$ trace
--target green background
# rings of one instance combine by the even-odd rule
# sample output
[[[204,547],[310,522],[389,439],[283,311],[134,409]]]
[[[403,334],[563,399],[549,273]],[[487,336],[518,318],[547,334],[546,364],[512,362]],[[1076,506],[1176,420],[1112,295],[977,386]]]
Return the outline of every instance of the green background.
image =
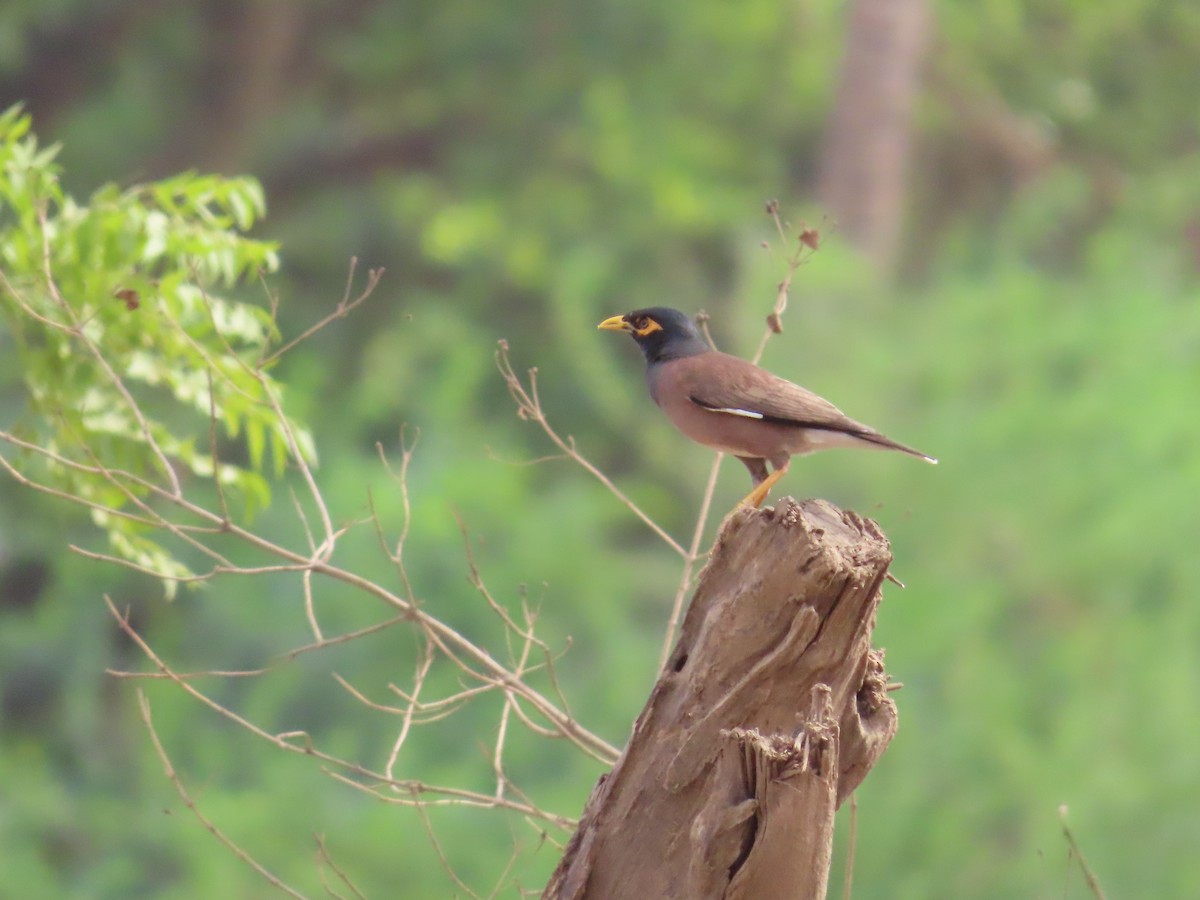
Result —
[[[1062,803],[1091,865],[1112,897],[1185,897],[1200,883],[1200,669],[1197,665],[1200,489],[1200,11],[1180,1],[937,3],[918,105],[901,264],[891,277],[872,272],[815,205],[816,169],[843,48],[845,7],[832,1],[647,3],[112,2],[10,0],[0,12],[0,101],[24,101],[44,142],[61,141],[66,186],[80,194],[191,169],[259,177],[270,213],[254,234],[281,241],[281,325],[295,335],[340,298],[350,256],[388,273],[366,305],[289,356],[276,373],[317,438],[321,483],[338,522],[363,517],[370,490],[388,527],[400,526],[400,497],[374,446],[398,450],[401,423],[421,429],[410,477],[414,521],[406,558],[421,602],[480,641],[498,639],[498,625],[470,586],[455,512],[466,522],[484,578],[504,602],[539,601],[543,637],[567,651],[558,668],[576,715],[619,745],[652,685],[679,562],[584,471],[564,461],[518,466],[553,449],[533,425],[518,420],[491,357],[503,337],[519,369],[536,365],[550,420],[682,541],[694,520],[711,455],[673,433],[644,395],[640,356],[630,341],[594,331],[600,318],[656,303],[709,312],[722,347],[751,353],[786,266],[762,201],[777,196],[789,221],[822,227],[824,246],[796,275],[784,333],[770,342],[763,364],[831,398],[848,413],[943,460],[935,469],[899,455],[833,453],[799,461],[780,487],[872,515],[890,536],[905,591],[888,588],[875,632],[899,691],[900,734],[859,792],[854,894],[857,898],[1082,897],[1057,818]],[[30,897],[259,897],[270,890],[181,807],[139,723],[131,686],[102,670],[144,666],[103,609],[102,593],[131,608],[148,640],[182,670],[252,668],[309,639],[296,576],[230,581],[164,603],[159,584],[73,557],[63,539],[95,547],[99,538],[83,516],[3,480],[0,491],[0,895]],[[313,834],[369,896],[455,896],[415,813],[382,804],[326,777],[311,760],[284,756],[165,685],[148,684],[158,729],[202,811],[290,885],[321,894]],[[330,677],[335,671],[377,700],[410,676],[416,641],[394,630],[299,660],[266,678],[206,683],[218,698],[273,732],[303,729],[333,752],[382,766],[397,723],[354,702]],[[450,808],[430,814],[440,845],[473,891],[539,889],[559,855],[527,822],[496,812]],[[488,791],[498,705],[482,703],[413,736],[400,763],[404,775]],[[515,737],[510,775],[543,806],[577,816],[601,769],[555,744]],[[325,587],[318,599],[329,632],[375,622],[379,611],[345,589]],[[1035,135],[1046,155],[1021,173],[996,156],[982,124]],[[339,563],[380,579],[394,578],[368,527],[339,548]],[[23,414],[20,380],[0,334],[0,414],[6,424]],[[277,536],[298,533],[284,485],[257,524]],[[735,462],[723,468],[716,508],[726,510],[748,487]]]

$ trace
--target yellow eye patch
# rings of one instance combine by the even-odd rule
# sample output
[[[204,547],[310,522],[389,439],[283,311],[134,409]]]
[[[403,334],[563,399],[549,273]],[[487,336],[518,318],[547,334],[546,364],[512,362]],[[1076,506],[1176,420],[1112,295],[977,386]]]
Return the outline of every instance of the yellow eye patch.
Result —
[[[662,326],[656,321],[648,317],[639,317],[630,323],[635,334],[644,337],[656,331],[662,331]]]

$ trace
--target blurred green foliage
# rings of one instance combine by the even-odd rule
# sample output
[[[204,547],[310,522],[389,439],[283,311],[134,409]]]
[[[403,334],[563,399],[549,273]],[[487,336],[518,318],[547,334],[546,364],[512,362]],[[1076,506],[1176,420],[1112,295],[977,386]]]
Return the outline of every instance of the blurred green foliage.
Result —
[[[94,453],[105,465],[151,481],[178,462],[202,478],[214,475],[214,460],[205,429],[180,422],[180,411],[189,409],[208,420],[216,414],[227,438],[245,437],[247,466],[221,464],[219,479],[228,497],[249,512],[267,505],[270,490],[261,474],[269,436],[275,473],[282,473],[290,451],[287,438],[267,399],[281,391],[269,376],[258,377],[252,367],[267,356],[274,325],[269,310],[212,295],[208,284],[230,288],[278,265],[273,245],[242,236],[265,210],[261,189],[253,180],[185,175],[125,190],[105,184],[83,205],[62,191],[55,159],[58,147],[39,149],[28,114],[16,106],[0,114],[0,255],[4,270],[0,310],[27,406],[7,429],[26,445],[45,449],[45,456],[13,445],[12,467],[48,487],[88,501],[92,520],[107,533],[115,553],[153,572],[186,577],[190,571],[151,537],[136,504],[156,500],[146,486],[133,486],[129,496],[97,474],[70,465],[91,465]],[[297,428],[298,439],[311,456],[311,436]],[[160,415],[160,392],[174,400]],[[139,400],[136,413],[125,400],[129,395]]]
[[[422,429],[411,474],[414,527],[406,553],[420,599],[469,633],[488,636],[496,625],[470,588],[453,508],[466,521],[483,574],[504,602],[538,600],[545,639],[571,648],[559,665],[575,713],[611,741],[622,742],[652,683],[677,561],[596,484],[564,462],[513,465],[548,452],[538,433],[516,419],[490,358],[497,339],[507,338],[518,365],[537,366],[549,416],[675,535],[687,533],[709,458],[671,432],[645,398],[636,348],[593,331],[600,318],[654,302],[710,311],[722,346],[751,349],[784,267],[760,202],[777,194],[797,225],[809,196],[840,47],[841,5],[826,2],[668,5],[286,3],[243,6],[198,0],[164,7],[129,2],[102,14],[78,0],[8,3],[0,14],[2,95],[25,98],[40,133],[62,143],[63,182],[95,212],[154,199],[97,185],[165,177],[178,170],[252,171],[263,180],[281,253],[279,327],[293,335],[337,302],[351,255],[390,271],[369,304],[280,363],[291,411],[313,427],[322,483],[339,522],[363,517],[369,490],[387,528],[399,529],[400,499],[373,446],[396,450],[401,422]],[[901,732],[860,791],[854,896],[891,898],[1061,896],[1069,868],[1055,810],[1067,802],[1076,836],[1111,896],[1189,896],[1200,877],[1196,637],[1200,468],[1199,139],[1194,78],[1200,20],[1187,5],[1156,0],[1090,5],[993,0],[981,5],[941,3],[918,125],[904,281],[882,285],[828,227],[822,251],[798,274],[785,333],[771,342],[764,364],[831,398],[851,414],[942,458],[936,469],[883,455],[828,454],[799,462],[781,487],[873,514],[891,537],[906,591],[888,590],[876,630],[900,690]],[[147,743],[128,689],[101,671],[142,665],[99,603],[107,591],[180,669],[254,668],[308,639],[295,579],[282,575],[160,603],[158,585],[70,557],[63,540],[95,546],[91,523],[4,480],[0,499],[0,895],[108,897],[261,896],[267,888],[181,809]],[[313,834],[371,896],[453,896],[416,815],[376,803],[263,746],[166,687],[150,686],[157,727],[204,812],[290,884],[319,893]],[[270,730],[302,729],[372,766],[386,757],[396,726],[356,704],[329,679],[334,670],[376,699],[411,671],[415,649],[391,633],[293,662],[278,678],[217,683],[212,690]],[[442,847],[475,890],[489,890],[517,842],[525,851],[509,878],[538,888],[559,854],[521,820],[455,809],[431,816]],[[481,707],[423,732],[402,766],[430,780],[485,789],[498,708]],[[569,816],[580,810],[599,768],[537,740],[513,746],[513,773],[539,802]],[[63,270],[118,329],[128,318],[111,293],[144,264],[136,241],[94,279]],[[30,402],[17,334],[0,331],[0,421],[11,423]],[[370,533],[343,544],[339,563],[376,578],[392,577]],[[366,626],[372,614],[333,589],[317,600],[330,629]],[[276,501],[258,520],[273,535],[299,531],[291,506]],[[1038,147],[1025,169],[996,153],[995,132]],[[729,465],[718,489],[721,509],[744,493],[744,473]],[[11,217],[3,221],[5,273],[13,277],[10,242],[30,239]]]

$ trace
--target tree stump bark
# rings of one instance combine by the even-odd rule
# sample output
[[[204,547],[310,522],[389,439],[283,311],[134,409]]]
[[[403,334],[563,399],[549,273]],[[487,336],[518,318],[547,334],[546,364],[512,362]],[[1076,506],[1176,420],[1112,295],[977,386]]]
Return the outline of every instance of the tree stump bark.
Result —
[[[596,784],[577,830],[542,896],[556,900],[627,898],[819,898],[825,895],[831,856],[834,812],[863,779],[897,731],[896,707],[888,696],[882,654],[870,646],[881,585],[892,558],[888,542],[875,523],[816,499],[798,503],[786,497],[773,509],[736,511],[725,520],[685,617],[680,638],[616,766]]]

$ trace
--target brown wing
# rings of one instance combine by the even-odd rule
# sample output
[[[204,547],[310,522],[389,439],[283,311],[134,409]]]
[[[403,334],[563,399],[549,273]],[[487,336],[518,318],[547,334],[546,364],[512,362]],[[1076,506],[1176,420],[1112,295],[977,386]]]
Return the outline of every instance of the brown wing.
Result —
[[[689,395],[693,402],[710,409],[795,425],[860,434],[874,434],[874,430],[842,413],[836,406],[805,388],[777,376],[745,360],[722,353],[712,352],[692,358],[703,361],[703,366],[692,369],[687,380]]]
[[[847,416],[829,401],[798,385],[781,378],[745,360],[714,351],[681,360],[676,364],[689,364],[684,379],[691,401],[708,409],[784,424],[845,433],[875,445],[901,451],[935,464],[937,459],[887,437],[878,431]]]

